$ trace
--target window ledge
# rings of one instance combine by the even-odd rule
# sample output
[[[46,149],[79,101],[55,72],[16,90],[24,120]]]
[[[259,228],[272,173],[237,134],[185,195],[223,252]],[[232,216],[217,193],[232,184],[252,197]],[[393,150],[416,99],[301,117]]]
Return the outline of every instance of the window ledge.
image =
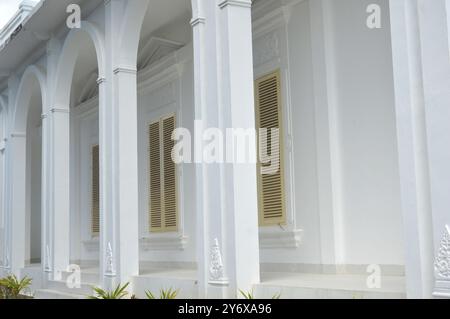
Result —
[[[140,246],[144,251],[167,250],[184,250],[186,247],[188,241],[188,237],[184,236],[156,236],[154,237],[148,237],[140,239]]]
[[[93,239],[83,241],[83,244],[87,251],[95,252],[100,250],[100,243],[99,238],[91,238]]]
[[[259,234],[260,244],[260,249],[284,248],[297,248],[301,245],[303,237],[303,230],[296,230],[278,231],[280,230],[272,231],[266,231],[260,230]]]

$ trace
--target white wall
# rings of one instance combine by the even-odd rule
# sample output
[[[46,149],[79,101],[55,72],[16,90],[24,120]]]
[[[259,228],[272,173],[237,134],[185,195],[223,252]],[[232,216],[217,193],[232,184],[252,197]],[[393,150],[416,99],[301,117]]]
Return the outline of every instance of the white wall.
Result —
[[[262,249],[260,255],[261,263],[291,263],[320,264],[320,230],[317,203],[317,184],[315,139],[314,96],[312,81],[312,60],[309,12],[309,4],[306,0],[290,9],[290,18],[286,28],[282,25],[260,35],[255,33],[254,40],[255,70],[255,78],[280,68],[282,72],[283,102],[283,109],[286,146],[289,135],[292,136],[293,154],[286,148],[285,153],[285,168],[290,167],[289,156],[293,159],[292,172],[286,171],[285,175],[286,187],[289,187],[289,182],[295,184],[287,201],[296,203],[288,207],[288,214],[293,215],[292,227],[303,230],[303,242],[298,249],[286,248]],[[264,45],[271,41],[278,46],[270,55],[263,51],[270,52],[271,45]],[[289,133],[287,117],[291,117],[292,127]],[[261,62],[259,56],[268,57]],[[283,19],[282,24],[287,23]],[[254,21],[255,25],[259,21]]]
[[[148,125],[162,116],[176,113],[177,127],[187,128],[193,133],[194,125],[193,79],[192,46],[188,45],[177,52],[177,58],[180,62],[176,62],[173,57],[167,62],[162,62],[162,67],[152,74],[156,77],[150,79],[152,84],[143,86],[139,93],[138,100],[139,116],[138,131],[139,129],[138,139],[139,153],[138,157],[139,169],[139,204],[140,226],[140,238],[146,238],[156,241],[166,240],[166,243],[181,237],[187,237],[186,245],[183,250],[179,249],[179,244],[169,244],[172,248],[153,247],[149,250],[141,249],[140,261],[160,263],[167,262],[179,263],[179,265],[191,267],[196,262],[195,253],[195,241],[196,237],[195,228],[196,219],[195,204],[195,190],[192,182],[195,178],[195,169],[194,164],[183,164],[178,166],[178,198],[180,213],[179,231],[175,233],[153,234],[149,232],[148,209],[149,205],[148,194],[148,178],[149,174],[148,151]],[[176,65],[169,61],[173,60]],[[165,76],[160,75],[165,72]]]
[[[93,146],[98,144],[99,139],[98,106],[98,100],[95,98],[83,104],[74,108],[71,115],[72,134],[71,139],[71,168],[72,172],[71,179],[71,195],[74,199],[71,204],[71,260],[76,261],[98,261],[99,255],[99,245],[98,238],[94,237],[91,232],[91,215],[92,161],[91,152]]]
[[[342,263],[357,265],[372,264],[403,265],[403,240],[397,157],[392,69],[388,8],[387,1],[340,0],[328,2],[330,10],[329,30],[333,30],[331,37],[332,70],[336,77],[332,79],[335,106],[337,111],[337,139],[339,155],[341,181],[339,181],[342,207],[341,228],[343,252]],[[266,67],[255,67],[256,76],[269,71],[270,66],[285,68],[285,60],[289,65],[289,82],[283,84],[290,86],[288,93],[284,93],[284,114],[292,117],[292,135],[294,156],[293,175],[286,174],[286,180],[294,179],[294,227],[303,230],[303,238],[299,249],[265,249],[261,251],[261,262],[266,263],[288,263],[321,264],[321,228],[318,201],[316,143],[314,97],[312,60],[310,1],[304,1],[289,9],[289,18],[287,26],[287,43],[279,42],[279,52]],[[366,7],[372,3],[381,4],[383,29],[371,30],[366,27]]]
[[[403,232],[400,202],[400,189],[396,139],[393,73],[390,41],[389,12],[388,1],[356,0],[346,0],[333,3],[334,52],[336,67],[337,102],[339,113],[339,127],[343,184],[344,241],[345,245],[344,259],[346,263],[353,264],[378,263],[385,264],[403,264]],[[367,28],[365,11],[368,5],[375,2],[381,5],[383,28],[375,30]]]

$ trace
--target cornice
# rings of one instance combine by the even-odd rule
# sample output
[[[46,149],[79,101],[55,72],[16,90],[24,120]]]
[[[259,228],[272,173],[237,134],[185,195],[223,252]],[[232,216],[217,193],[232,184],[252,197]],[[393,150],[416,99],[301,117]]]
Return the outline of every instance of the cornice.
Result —
[[[222,9],[226,8],[227,7],[238,7],[251,8],[252,4],[252,1],[250,0],[225,0],[219,3],[219,8]]]

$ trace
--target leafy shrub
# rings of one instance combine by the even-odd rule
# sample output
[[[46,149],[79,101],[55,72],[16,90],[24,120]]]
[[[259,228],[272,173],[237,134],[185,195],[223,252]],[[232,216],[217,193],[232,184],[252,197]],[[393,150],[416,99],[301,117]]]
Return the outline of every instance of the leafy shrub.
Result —
[[[159,299],[172,299],[176,299],[179,293],[179,290],[174,290],[171,288],[166,290],[165,289],[161,289]],[[148,291],[146,291],[147,300],[148,299],[158,299],[158,298],[155,297],[152,292]]]
[[[129,293],[125,290],[129,287],[129,283],[127,283],[122,286],[119,284],[115,289],[111,291],[103,290],[102,288],[96,287],[93,288],[95,295],[89,297],[89,299],[124,299],[128,294]]]
[[[255,299],[253,291],[247,292],[245,292],[241,290],[239,290],[240,293],[244,299],[252,300]]]
[[[0,280],[0,299],[21,299],[30,298],[24,295],[25,290],[29,288],[32,282],[31,278],[25,276],[24,278],[20,280],[14,275],[10,275],[6,277],[1,279]]]
[[[253,291],[247,292],[241,291],[243,290],[239,290],[240,293],[244,299],[246,299],[251,300],[256,299]],[[272,296],[272,299],[280,299],[281,297],[281,293],[279,293]]]

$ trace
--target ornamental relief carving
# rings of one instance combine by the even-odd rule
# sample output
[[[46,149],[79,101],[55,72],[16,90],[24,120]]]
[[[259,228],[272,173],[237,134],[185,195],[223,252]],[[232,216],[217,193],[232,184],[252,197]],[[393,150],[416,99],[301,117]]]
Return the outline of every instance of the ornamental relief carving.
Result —
[[[156,108],[164,106],[172,103],[176,101],[176,100],[174,92],[174,84],[175,83],[171,82],[151,92],[151,93],[148,99],[150,101],[152,101],[153,107]]]
[[[443,237],[440,243],[438,254],[435,261],[435,273],[437,278],[441,279],[450,280],[450,226],[446,224],[446,229]]]
[[[210,279],[210,283],[217,284],[228,284],[228,279],[226,278],[222,256],[218,239],[216,238],[210,252],[210,265],[209,269]]]
[[[279,58],[281,54],[280,51],[280,41],[279,36],[277,31],[274,31],[259,38],[254,41],[254,62],[255,66],[263,64],[270,61],[275,58]]]

